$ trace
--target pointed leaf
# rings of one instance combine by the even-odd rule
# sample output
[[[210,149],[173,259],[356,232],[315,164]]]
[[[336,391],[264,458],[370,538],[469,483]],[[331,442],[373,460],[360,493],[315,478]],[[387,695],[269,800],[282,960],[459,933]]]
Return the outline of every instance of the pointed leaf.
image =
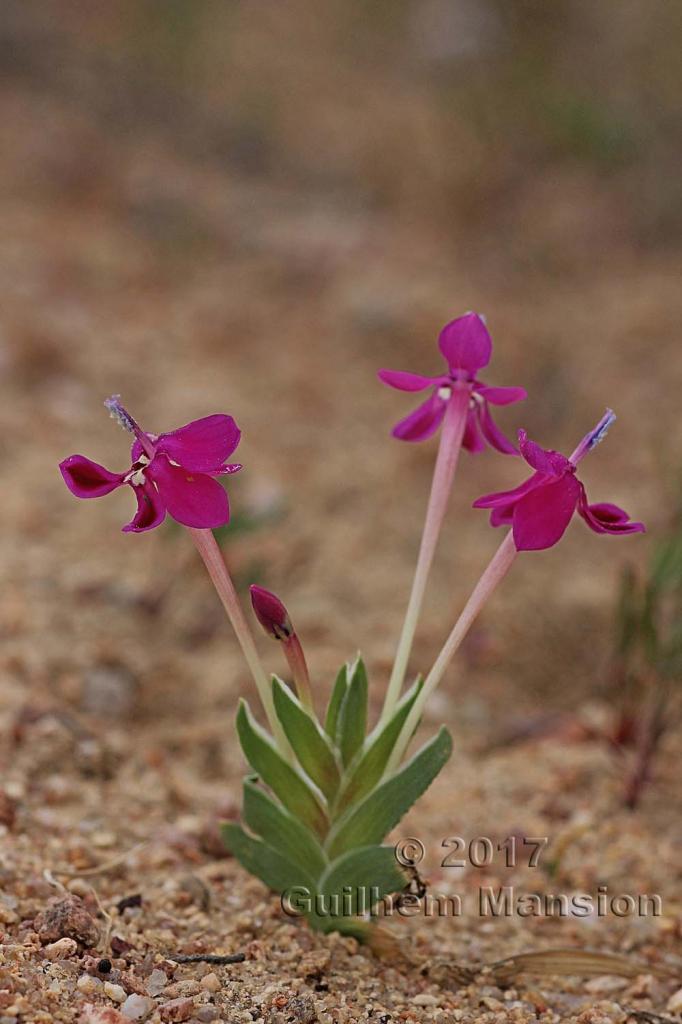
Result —
[[[317,895],[308,918],[313,927],[323,932],[338,931],[347,934],[353,934],[354,927],[362,923],[360,916],[365,918],[377,903],[386,896],[403,890],[409,881],[407,874],[396,861],[394,848],[386,846],[369,846],[352,850],[338,858],[329,866],[319,883]]]
[[[334,744],[337,742],[337,727],[340,708],[348,688],[347,675],[348,666],[344,664],[337,675],[328,706],[325,723],[325,731]]]
[[[330,857],[337,857],[349,849],[379,843],[428,787],[447,761],[452,751],[452,740],[447,730],[443,726],[438,734],[430,741],[402,768],[372,791],[362,802],[348,810],[333,828],[326,844]]]
[[[335,756],[327,737],[311,714],[303,707],[298,699],[281,680],[273,675],[273,699],[276,712],[286,735],[303,769],[328,798],[333,797],[338,790],[340,775]]]
[[[347,781],[344,785],[335,809],[336,816],[343,809],[366,795],[380,782],[392,751],[400,734],[405,721],[423,685],[423,680],[419,678],[401,700],[391,718],[382,726],[378,727],[366,741],[365,748],[350,767]]]
[[[325,836],[328,826],[328,819],[318,799],[301,774],[282,758],[270,737],[253,718],[245,702],[241,700],[237,716],[237,730],[244,753],[250,765],[293,815],[321,836]]]
[[[342,902],[342,914],[347,915],[349,905],[351,914],[368,913],[377,901],[387,895],[402,891],[409,882],[409,877],[397,861],[393,847],[377,845],[363,847],[351,850],[334,860],[328,867],[319,883],[319,891],[326,896],[338,894],[340,899],[346,895],[345,907]]]
[[[237,823],[229,822],[221,825],[221,834],[226,846],[245,869],[258,878],[271,889],[280,893],[296,887],[303,887],[310,893],[315,893],[315,883],[300,864],[293,863],[259,839],[251,838]]]
[[[364,742],[366,730],[367,715],[368,682],[365,666],[359,655],[355,662],[348,667],[348,685],[347,692],[340,707],[337,728],[338,744],[344,765],[347,766]]]
[[[321,847],[311,832],[273,799],[249,777],[244,780],[242,817],[248,828],[284,857],[293,863],[301,866],[312,878],[318,879],[325,869],[327,861]]]

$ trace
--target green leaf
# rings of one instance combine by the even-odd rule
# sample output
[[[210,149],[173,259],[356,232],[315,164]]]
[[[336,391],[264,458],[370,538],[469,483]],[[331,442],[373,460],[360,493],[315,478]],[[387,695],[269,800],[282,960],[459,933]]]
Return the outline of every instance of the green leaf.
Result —
[[[337,740],[344,766],[347,766],[364,742],[366,730],[367,715],[368,682],[365,666],[359,655],[355,662],[348,666],[348,687],[339,711],[337,730]]]
[[[320,880],[311,912],[307,916],[314,929],[325,932],[337,931],[348,934],[364,933],[368,924],[366,917],[381,899],[390,894],[402,891],[409,881],[407,874],[397,863],[394,848],[386,846],[370,846],[350,851],[334,861]]]
[[[328,706],[325,723],[325,731],[333,743],[337,743],[337,731],[338,717],[341,705],[346,695],[348,686],[347,675],[348,677],[348,666],[344,664],[337,675]]]
[[[362,802],[349,809],[336,824],[331,831],[326,844],[330,857],[336,857],[350,849],[363,846],[378,844],[429,786],[447,761],[452,751],[452,740],[447,730],[443,726],[437,735],[430,741],[402,768],[372,791]]]
[[[336,901],[339,905],[339,913],[334,916],[352,916],[369,913],[378,900],[389,894],[402,891],[408,883],[409,877],[396,860],[395,851],[392,847],[376,845],[351,850],[338,858],[330,864],[319,882],[319,892],[325,897],[337,897]]]
[[[333,797],[338,790],[340,775],[335,756],[327,737],[311,714],[304,709],[299,700],[281,680],[273,675],[273,699],[276,712],[286,735],[303,769],[324,794],[329,798]]]
[[[682,533],[678,532],[658,543],[654,550],[649,577],[652,585],[656,590],[673,589],[682,583]]]
[[[247,777],[244,781],[243,790],[243,805],[242,816],[249,829],[264,840],[271,848],[276,850],[286,859],[301,866],[312,878],[319,878],[325,869],[327,861],[321,847],[311,832],[287,811],[273,800],[253,779]]]
[[[222,837],[227,847],[246,870],[261,880],[269,888],[281,893],[296,887],[303,887],[313,894],[316,888],[315,881],[311,878],[300,864],[293,863],[262,841],[251,837],[237,823],[229,822],[221,826]]]
[[[391,718],[382,726],[378,727],[367,739],[365,747],[350,767],[347,781],[344,785],[335,809],[336,815],[351,803],[355,803],[367,794],[380,782],[392,751],[400,734],[405,721],[423,685],[423,680],[419,678],[401,700]]]
[[[300,773],[283,759],[271,738],[253,718],[246,704],[242,699],[237,716],[237,730],[244,753],[250,765],[293,815],[321,836],[326,834],[328,826],[327,816],[318,799]]]
[[[639,591],[637,577],[632,566],[626,565],[621,572],[620,588],[616,612],[617,638],[616,644],[618,652],[621,658],[626,658],[631,652],[637,640],[642,614],[640,607]]]

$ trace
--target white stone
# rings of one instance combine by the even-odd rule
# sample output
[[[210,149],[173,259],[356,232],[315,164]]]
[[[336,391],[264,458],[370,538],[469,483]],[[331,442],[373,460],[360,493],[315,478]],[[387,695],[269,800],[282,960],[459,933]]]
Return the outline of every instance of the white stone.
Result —
[[[135,993],[129,995],[121,1007],[121,1011],[125,1016],[134,1021],[143,1021],[153,1012],[155,1005],[154,1000],[147,996],[143,996]]]
[[[45,946],[44,953],[49,960],[54,961],[61,959],[65,959],[75,954],[78,948],[77,943],[74,939],[67,937],[63,937]]]
[[[168,977],[162,970],[155,968],[151,973],[146,984],[147,991],[150,996],[156,996],[160,994],[168,984]]]
[[[104,984],[104,994],[113,1001],[118,1003],[122,1003],[127,999],[127,994],[125,990],[122,986],[106,981]]]
[[[101,996],[103,992],[103,984],[101,980],[91,975],[83,974],[77,979],[77,989],[84,994],[92,996]]]

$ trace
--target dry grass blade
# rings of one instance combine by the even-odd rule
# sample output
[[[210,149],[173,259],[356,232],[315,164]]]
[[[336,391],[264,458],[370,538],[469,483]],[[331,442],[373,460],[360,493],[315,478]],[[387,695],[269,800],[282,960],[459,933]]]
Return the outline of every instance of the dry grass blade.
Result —
[[[633,978],[643,974],[664,974],[668,976],[673,974],[672,970],[648,965],[618,954],[604,953],[578,949],[558,949],[521,954],[487,965],[497,980],[507,982],[522,974],[549,975],[572,975],[591,976],[610,975],[628,978]]]
[[[150,844],[146,841],[137,844],[128,850],[116,855],[110,859],[93,867],[75,870],[63,869],[52,869],[58,874],[68,878],[82,878],[89,877],[104,873],[118,867],[125,862],[127,858],[140,851]],[[57,884],[54,880],[52,884]]]

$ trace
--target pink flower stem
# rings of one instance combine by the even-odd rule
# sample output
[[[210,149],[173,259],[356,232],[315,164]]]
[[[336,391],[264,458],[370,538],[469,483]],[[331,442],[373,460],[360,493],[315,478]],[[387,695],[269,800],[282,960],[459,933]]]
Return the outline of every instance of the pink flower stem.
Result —
[[[295,631],[290,637],[282,641],[284,651],[295,685],[297,694],[303,706],[313,714],[315,714],[310,680],[307,664],[301,643]]]
[[[470,387],[466,384],[454,385],[445,413],[418,558],[411,591],[380,721],[385,721],[392,713],[398,701],[404,681],[428,578],[454,478],[465,428],[470,399]]]
[[[186,527],[200,555],[232,625],[257,688],[269,725],[281,754],[288,760],[292,759],[291,749],[276,715],[271,687],[257,651],[253,637],[247,622],[235,588],[219,547],[211,530]]]
[[[478,582],[446,641],[432,668],[426,677],[423,687],[408,716],[387,767],[387,773],[395,770],[400,762],[418,724],[425,704],[440,682],[451,661],[482,608],[510,569],[518,552],[514,543],[513,534],[509,530]]]

